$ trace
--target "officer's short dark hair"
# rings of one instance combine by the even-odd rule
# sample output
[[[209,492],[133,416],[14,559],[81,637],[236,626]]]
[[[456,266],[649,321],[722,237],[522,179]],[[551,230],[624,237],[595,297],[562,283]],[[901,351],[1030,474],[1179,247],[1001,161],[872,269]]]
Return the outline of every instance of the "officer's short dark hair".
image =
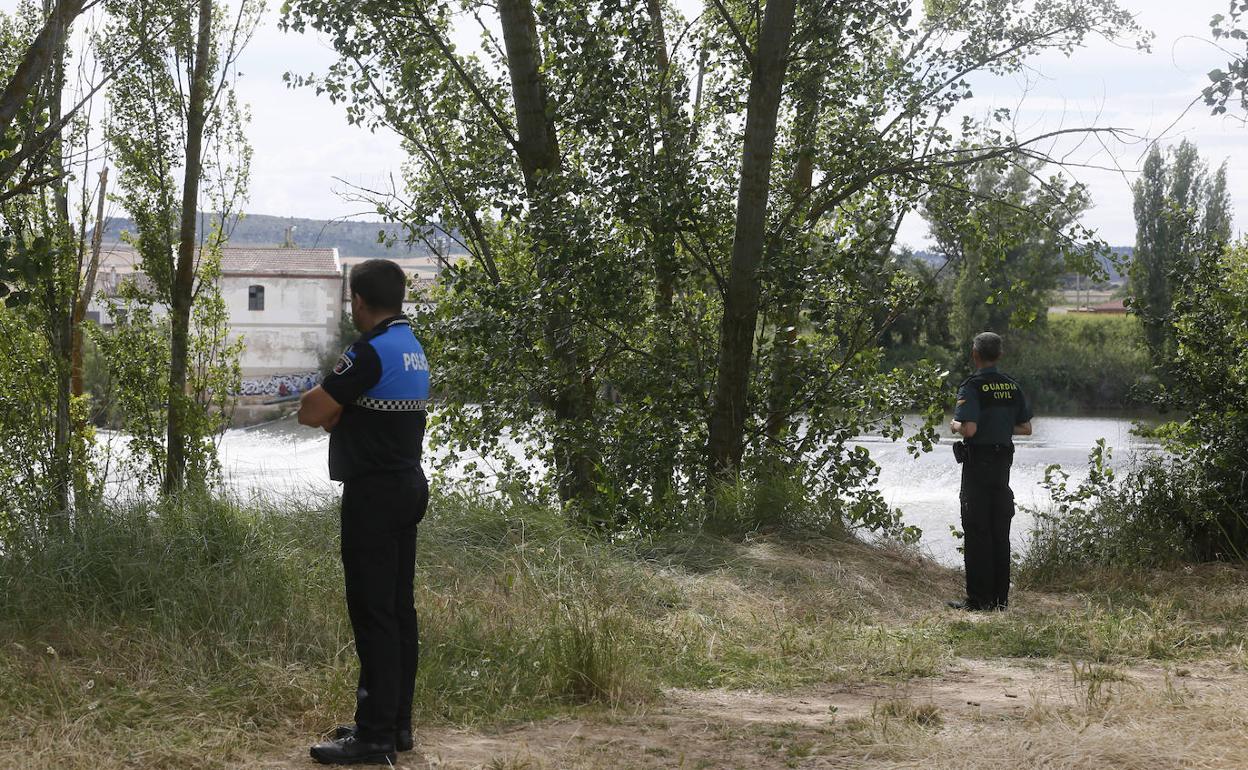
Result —
[[[1002,338],[998,334],[991,332],[984,332],[979,334],[974,338],[973,345],[973,350],[979,355],[980,359],[986,362],[994,362],[1000,359],[1002,353],[1003,343]]]
[[[402,305],[407,293],[407,277],[401,267],[392,261],[384,259],[369,259],[352,267],[349,274],[350,291],[354,295],[358,295],[369,308],[381,311],[392,311],[396,314],[402,312]]]

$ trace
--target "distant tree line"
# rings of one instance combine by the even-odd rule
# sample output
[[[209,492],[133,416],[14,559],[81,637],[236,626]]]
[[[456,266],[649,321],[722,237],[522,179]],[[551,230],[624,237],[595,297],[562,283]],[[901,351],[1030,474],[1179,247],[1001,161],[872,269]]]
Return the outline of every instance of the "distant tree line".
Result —
[[[229,240],[233,246],[283,246],[286,242],[288,228],[295,228],[291,234],[294,245],[301,248],[338,248],[341,256],[351,257],[400,259],[411,256],[432,257],[437,253],[456,259],[468,254],[458,242],[458,233],[443,233],[436,225],[429,225],[423,238],[416,240],[409,239],[407,226],[391,222],[331,220],[294,217],[285,217],[248,213],[231,228]],[[107,220],[103,238],[105,244],[118,243],[124,234],[135,232],[135,222],[127,217],[113,217]],[[199,212],[200,229],[210,229],[219,214]]]

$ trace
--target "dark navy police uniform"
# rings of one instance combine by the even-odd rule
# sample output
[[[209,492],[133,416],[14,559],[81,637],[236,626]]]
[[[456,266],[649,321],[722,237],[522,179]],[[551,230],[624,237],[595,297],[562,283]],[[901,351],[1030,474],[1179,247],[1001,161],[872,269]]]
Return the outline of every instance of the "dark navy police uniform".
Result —
[[[960,495],[968,605],[973,609],[1004,609],[1008,604],[1010,569],[1010,526],[1014,511],[1014,498],[1009,483],[1014,450],[1012,437],[1014,427],[1032,420],[1032,413],[1022,388],[1016,381],[991,367],[985,367],[963,382],[959,388],[954,419],[963,422],[975,422],[977,427],[973,437],[966,439],[967,457],[963,464]]]
[[[355,720],[361,740],[390,742],[396,729],[409,729],[419,649],[413,591],[417,526],[427,509],[429,487],[420,465],[430,389],[428,361],[405,316],[395,316],[381,323],[350,346],[321,386],[344,409],[329,438],[330,478],[344,482],[341,515],[341,547],[348,610],[356,642],[360,671]]]

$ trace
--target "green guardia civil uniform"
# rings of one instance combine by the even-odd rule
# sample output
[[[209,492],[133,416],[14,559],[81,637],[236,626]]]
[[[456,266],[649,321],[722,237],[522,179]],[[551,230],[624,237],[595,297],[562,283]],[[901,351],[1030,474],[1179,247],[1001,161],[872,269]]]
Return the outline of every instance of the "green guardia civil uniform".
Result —
[[[964,440],[968,451],[962,470],[960,497],[968,607],[975,609],[1004,609],[1008,604],[1010,573],[1010,527],[1014,511],[1014,496],[1009,484],[1014,451],[1013,438],[1014,427],[1032,420],[1032,412],[1022,387],[1017,381],[990,366],[979,370],[960,385],[954,419],[977,424],[974,436]]]

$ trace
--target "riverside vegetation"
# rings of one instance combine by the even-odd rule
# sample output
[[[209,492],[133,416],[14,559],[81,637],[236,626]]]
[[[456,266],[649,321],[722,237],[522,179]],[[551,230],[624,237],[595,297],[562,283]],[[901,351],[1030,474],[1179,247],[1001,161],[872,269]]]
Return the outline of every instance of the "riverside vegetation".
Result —
[[[281,26],[330,38],[338,59],[327,71],[286,78],[344,106],[349,122],[398,134],[411,155],[392,193],[371,202],[414,242],[455,234],[470,257],[443,270],[434,309],[414,319],[447,394],[432,438],[450,453],[490,455],[504,435],[540,448],[546,475],[524,490],[505,466],[502,498],[443,491],[422,529],[419,597],[425,655],[417,694],[421,753],[402,758],[409,766],[558,767],[1245,767],[1245,470],[1248,466],[1248,248],[1232,246],[1226,174],[1209,173],[1193,147],[1151,152],[1135,196],[1138,231],[1130,321],[1045,320],[1046,296],[1062,273],[1090,271],[1106,246],[1078,220],[1092,201],[1040,151],[1064,135],[1114,137],[1107,127],[1022,136],[1007,109],[949,127],[972,104],[975,73],[1020,74],[1037,55],[1074,52],[1090,37],[1145,48],[1151,38],[1115,0],[819,3],[771,0],[762,8],[714,1],[693,19],[656,0],[470,3],[291,0],[281,6]],[[246,195],[250,163],[236,64],[264,4],[198,2],[54,0],[5,16],[0,44],[0,300],[0,394],[0,766],[18,768],[302,767],[309,735],[347,718],[355,666],[341,601],[334,504],[220,499],[215,439],[240,373],[213,270]],[[898,546],[866,545],[857,535],[911,542],[914,535],[874,485],[877,467],[852,438],[868,428],[930,451],[949,396],[940,355],[903,356],[880,339],[911,325],[907,345],[957,353],[981,327],[1013,334],[1018,374],[1057,402],[1127,398],[1144,378],[1150,404],[1180,417],[1159,430],[1170,455],[1117,481],[1100,472],[1072,489],[1053,471],[1056,505],[1020,566],[1016,607],[1001,615],[952,615],[938,605],[961,591],[959,576]],[[105,330],[84,320],[99,263],[104,201],[125,205],[146,276],[110,300],[129,320]],[[135,502],[109,501],[95,441],[94,410],[127,432]],[[903,218],[924,214],[954,274],[899,271],[892,258]],[[1217,110],[1236,106],[1244,60],[1236,58],[1205,95]],[[66,93],[99,93],[109,109],[64,109]],[[1238,1],[1214,32],[1245,41]],[[457,31],[481,23],[481,52],[460,51]],[[919,403],[925,420],[912,431],[903,416]],[[1146,362],[1131,341],[1143,322]],[[118,164],[113,191],[101,156]]]
[[[1042,413],[1085,413],[1106,410],[1144,413],[1156,406],[1149,394],[1157,380],[1138,318],[1131,316],[1094,316],[1074,314],[1053,314],[1042,323],[1010,336],[1003,369],[1023,383],[1035,408]],[[906,366],[921,360],[937,361],[952,372],[961,373],[967,369],[966,351],[948,345],[897,341],[886,348],[885,366]],[[956,383],[958,374],[950,378]]]
[[[970,618],[939,609],[939,598],[957,593],[960,577],[903,549],[781,530],[728,539],[687,532],[608,544],[583,532],[554,510],[517,501],[443,493],[422,526],[418,578],[423,651],[416,710],[422,750],[457,767],[822,767],[837,759],[850,767],[1008,767],[1056,755],[1055,767],[1081,767],[1112,759],[1118,767],[1171,767],[1180,753],[1195,766],[1233,758],[1248,762],[1248,751],[1215,737],[1242,729],[1248,592],[1241,568],[1221,565],[1168,573],[1094,569],[1073,580],[1051,581],[1024,566],[1017,606],[1006,614]],[[334,505],[187,499],[93,511],[75,536],[0,562],[0,745],[0,767],[64,768],[301,766],[306,736],[348,718],[355,673],[349,626],[342,608]],[[973,757],[954,750],[970,732],[996,735],[1001,744]],[[557,743],[525,746],[525,723]],[[691,745],[680,716],[700,720],[702,736]]]

